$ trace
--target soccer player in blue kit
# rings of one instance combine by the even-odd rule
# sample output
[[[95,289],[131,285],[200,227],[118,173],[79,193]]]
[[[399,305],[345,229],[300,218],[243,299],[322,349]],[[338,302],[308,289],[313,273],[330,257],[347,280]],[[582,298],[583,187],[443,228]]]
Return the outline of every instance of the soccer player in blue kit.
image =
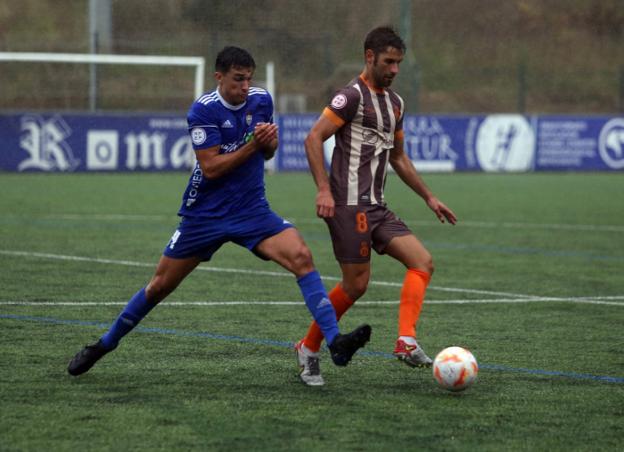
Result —
[[[371,332],[370,325],[363,325],[348,334],[340,334],[334,309],[316,269],[309,249],[295,228],[272,211],[265,197],[264,178],[264,160],[273,157],[278,145],[277,127],[273,122],[273,102],[268,92],[250,85],[255,66],[254,58],[244,49],[228,46],[218,54],[215,65],[217,89],[196,99],[188,114],[189,131],[197,161],[184,194],[178,214],[181,218],[180,224],[168,243],[149,283],[134,295],[106,333],[94,344],[85,346],[69,363],[68,373],[75,376],[85,373],[103,356],[117,347],[120,340],[127,334],[161,301],[167,296],[203,261],[208,261],[225,242],[232,242],[247,248],[262,259],[274,261],[295,275],[307,307],[320,327],[328,345],[333,362],[339,366],[346,366],[355,352],[369,341]]]

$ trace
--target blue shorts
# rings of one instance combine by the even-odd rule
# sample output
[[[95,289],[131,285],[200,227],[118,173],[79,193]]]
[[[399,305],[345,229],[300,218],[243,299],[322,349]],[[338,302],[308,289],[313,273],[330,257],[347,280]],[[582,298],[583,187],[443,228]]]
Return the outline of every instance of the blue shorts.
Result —
[[[248,213],[239,216],[222,218],[183,217],[180,223],[163,252],[165,256],[178,259],[196,257],[204,261],[209,261],[214,253],[225,243],[232,242],[247,248],[259,257],[265,260],[269,260],[255,251],[255,247],[262,241],[294,226],[292,224],[280,217],[268,208],[254,211],[252,215]]]

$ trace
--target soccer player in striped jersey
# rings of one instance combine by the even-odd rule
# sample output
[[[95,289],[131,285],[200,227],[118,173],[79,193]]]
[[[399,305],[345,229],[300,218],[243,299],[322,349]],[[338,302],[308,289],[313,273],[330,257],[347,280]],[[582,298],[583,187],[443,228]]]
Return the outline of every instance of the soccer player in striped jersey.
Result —
[[[71,375],[79,375],[87,371],[103,356],[117,347],[119,342],[202,261],[208,261],[224,243],[231,242],[247,248],[260,258],[274,261],[295,275],[307,307],[327,340],[333,362],[341,367],[347,365],[355,352],[370,339],[371,327],[364,324],[348,334],[340,334],[335,312],[316,269],[309,249],[295,228],[271,210],[265,197],[264,180],[264,160],[273,157],[278,145],[277,127],[273,122],[273,103],[268,91],[250,86],[255,66],[252,56],[244,49],[229,46],[223,49],[217,56],[215,67],[217,89],[196,99],[188,114],[189,132],[197,160],[188,182],[178,214],[181,218],[180,224],[167,245],[150,282],[133,296],[109,330],[94,344],[86,346],[69,362],[68,371]]]
[[[369,32],[364,43],[365,66],[363,72],[335,95],[307,136],[305,146],[310,168],[318,189],[316,199],[317,214],[326,221],[332,238],[334,253],[342,271],[342,281],[328,293],[339,319],[365,292],[370,278],[370,253],[371,247],[379,254],[386,254],[400,261],[407,268],[400,296],[398,335],[393,355],[412,367],[430,366],[432,361],[425,353],[416,340],[416,327],[427,287],[434,269],[431,254],[402,221],[385,205],[384,190],[388,162],[403,181],[422,198],[441,221],[455,224],[456,216],[448,207],[435,197],[420,177],[404,150],[403,131],[404,103],[400,96],[389,88],[398,72],[405,53],[405,43],[391,27],[378,27]],[[317,324],[313,322],[304,338],[296,344],[295,348],[304,383],[323,384],[317,355],[324,336]],[[324,167],[323,142],[335,134],[335,145],[329,178]]]

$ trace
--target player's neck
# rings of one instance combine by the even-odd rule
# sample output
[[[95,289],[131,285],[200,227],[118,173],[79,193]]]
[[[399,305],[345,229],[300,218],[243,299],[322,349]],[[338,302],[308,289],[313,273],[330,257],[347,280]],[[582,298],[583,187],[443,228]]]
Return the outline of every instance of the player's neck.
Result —
[[[222,95],[220,87],[217,87],[217,95],[224,106],[229,109],[234,111],[239,110],[246,105],[246,101],[243,102],[239,104],[233,104],[227,99]]]
[[[367,73],[365,69],[360,75],[360,77],[365,84],[373,91],[377,93],[382,94],[385,92],[383,87],[380,87],[376,86],[372,78]]]

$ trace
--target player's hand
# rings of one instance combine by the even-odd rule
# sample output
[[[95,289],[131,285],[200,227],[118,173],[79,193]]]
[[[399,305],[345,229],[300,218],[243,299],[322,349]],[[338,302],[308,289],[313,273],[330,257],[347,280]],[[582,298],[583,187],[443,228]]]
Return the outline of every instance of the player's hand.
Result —
[[[258,123],[254,129],[254,140],[256,141],[259,148],[263,148],[270,147],[273,142],[278,139],[278,128],[276,124]]]
[[[441,222],[441,223],[445,223],[445,220],[449,222],[450,224],[455,225],[457,221],[457,218],[453,211],[435,197],[432,197],[427,200],[427,204],[431,210],[435,213],[437,217]]]
[[[330,218],[334,216],[335,210],[335,202],[330,190],[328,189],[322,189],[318,191],[316,198],[317,216],[324,218]]]

